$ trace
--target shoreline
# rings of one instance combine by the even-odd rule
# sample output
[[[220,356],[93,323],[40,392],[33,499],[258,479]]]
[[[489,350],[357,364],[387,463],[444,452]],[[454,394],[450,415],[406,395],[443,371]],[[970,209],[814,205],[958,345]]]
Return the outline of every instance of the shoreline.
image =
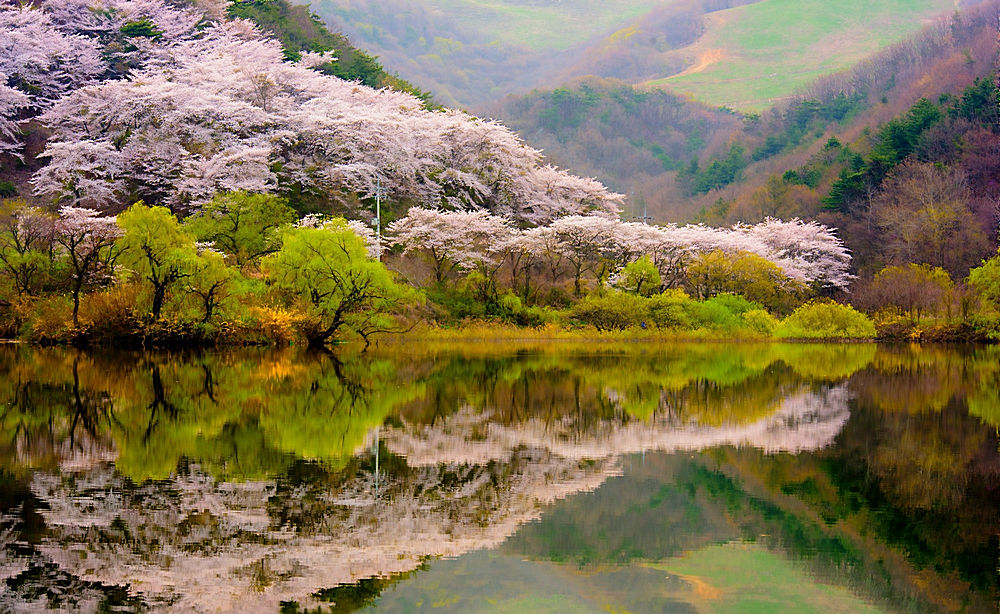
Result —
[[[599,344],[706,343],[820,343],[843,344],[874,343],[913,343],[935,345],[964,344],[991,345],[997,341],[966,325],[943,325],[904,331],[880,331],[875,337],[781,337],[759,334],[735,334],[707,329],[688,330],[631,328],[622,330],[601,331],[591,327],[571,328],[559,326],[526,327],[485,322],[471,322],[455,326],[421,325],[403,333],[383,335],[372,339],[372,348],[417,344],[522,343],[595,343]],[[173,339],[160,337],[155,341],[133,338],[122,343],[108,342],[40,341],[16,338],[0,338],[0,345],[22,345],[36,347],[74,347],[82,349],[123,350],[177,350],[223,348],[257,348],[310,347],[303,341],[261,340],[257,342],[229,342],[222,338],[193,341],[189,337]],[[330,350],[364,344],[361,340],[350,339],[315,348]]]

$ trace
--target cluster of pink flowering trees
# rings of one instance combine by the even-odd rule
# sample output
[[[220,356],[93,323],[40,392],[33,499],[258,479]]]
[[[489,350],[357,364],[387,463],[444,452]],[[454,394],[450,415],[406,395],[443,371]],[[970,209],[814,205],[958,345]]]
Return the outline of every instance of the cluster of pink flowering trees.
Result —
[[[20,133],[23,124],[49,108],[60,99],[84,86],[126,77],[149,62],[159,48],[193,36],[202,18],[201,12],[178,7],[159,0],[61,0],[38,5],[26,4],[0,7],[0,152],[19,156],[21,151]]]
[[[52,133],[43,155],[51,161],[33,177],[34,192],[59,204],[118,211],[139,200],[184,212],[194,211],[220,191],[268,192],[317,199],[348,214],[381,184],[394,202],[467,210],[485,210],[523,222],[538,223],[568,214],[617,211],[622,199],[594,180],[577,177],[544,164],[539,151],[531,148],[505,126],[455,111],[428,111],[420,100],[406,93],[375,89],[316,72],[314,54],[306,54],[298,64],[285,61],[280,44],[244,20],[208,19],[202,13],[159,0],[70,0],[0,10],[0,147],[17,155],[19,127],[33,117]]]
[[[715,252],[732,255],[751,253],[775,265],[789,281],[818,290],[845,289],[851,281],[850,256],[840,239],[828,228],[815,222],[767,220],[757,225],[738,225],[731,228],[712,228],[700,225],[676,226],[656,226],[622,221],[609,216],[564,216],[547,225],[521,230],[504,218],[485,213],[447,212],[412,207],[406,216],[388,227],[393,242],[402,246],[403,254],[418,253],[427,258],[439,283],[458,273],[478,272],[489,288],[496,289],[498,274],[505,266],[512,284],[526,297],[530,294],[533,277],[544,276],[551,285],[571,279],[576,295],[580,295],[588,276],[600,284],[633,262],[645,257],[657,268],[661,290],[686,285],[689,264],[700,255]]]

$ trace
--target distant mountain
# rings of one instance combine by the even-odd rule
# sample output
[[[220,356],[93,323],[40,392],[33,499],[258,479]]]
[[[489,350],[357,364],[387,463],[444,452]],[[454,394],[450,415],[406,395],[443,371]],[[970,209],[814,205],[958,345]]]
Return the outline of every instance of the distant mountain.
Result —
[[[921,31],[843,71],[814,81],[796,96],[764,112],[741,114],[710,107],[679,95],[597,78],[578,80],[553,90],[538,90],[522,96],[511,96],[490,107],[487,113],[501,118],[556,162],[578,172],[603,178],[614,189],[632,196],[628,214],[640,215],[644,203],[655,220],[689,221],[702,210],[707,222],[757,221],[764,216],[816,216],[832,178],[827,178],[822,187],[814,175],[807,178],[812,187],[795,186],[785,200],[794,198],[795,206],[768,204],[767,198],[750,207],[750,194],[764,185],[773,174],[799,168],[813,155],[820,156],[831,136],[849,144],[909,109],[922,97],[934,101],[943,95],[958,95],[978,78],[985,78],[995,69],[997,56],[996,14],[999,3],[992,0],[930,22]]]

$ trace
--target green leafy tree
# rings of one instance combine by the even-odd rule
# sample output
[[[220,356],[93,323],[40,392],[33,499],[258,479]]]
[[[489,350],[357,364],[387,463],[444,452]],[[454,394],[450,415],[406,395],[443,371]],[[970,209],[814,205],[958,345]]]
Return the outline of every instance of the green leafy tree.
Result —
[[[239,268],[245,269],[256,264],[260,258],[279,249],[278,231],[281,226],[293,222],[296,218],[295,213],[283,198],[269,194],[250,194],[242,192],[232,192],[218,195],[185,221],[185,229],[191,232],[198,241],[210,242],[218,249],[231,256]]]
[[[0,207],[0,280],[11,287],[18,296],[35,295],[53,276],[55,265],[53,255],[54,216],[36,207],[32,207],[20,200],[4,202]]]
[[[739,294],[756,303],[774,311],[787,313],[800,299],[805,292],[803,285],[787,277],[777,265],[753,253],[741,252],[732,254],[716,250],[701,254],[694,258],[687,269],[687,284],[692,294],[703,299],[722,294]]]
[[[223,256],[220,252],[213,250],[206,250],[199,254],[197,260],[193,262],[189,279],[189,291],[200,299],[203,310],[202,324],[209,322],[220,305],[231,296],[240,275],[233,269],[227,266]]]
[[[262,259],[262,269],[272,284],[304,304],[313,321],[305,332],[310,345],[322,345],[345,329],[354,330],[368,342],[371,334],[393,330],[395,322],[392,312],[415,297],[410,289],[397,283],[383,264],[370,258],[363,240],[351,230],[343,219],[337,218],[318,228],[296,227],[284,231],[281,250]]]
[[[643,296],[649,296],[661,289],[662,283],[658,268],[654,265],[649,255],[644,256],[626,265],[618,275],[616,285],[625,290]]]
[[[1000,309],[1000,251],[998,254],[989,259],[984,261],[981,266],[974,268],[970,271],[968,279],[970,283],[981,297],[990,303],[995,309]]]
[[[166,295],[193,273],[199,260],[194,237],[186,232],[171,211],[164,207],[148,207],[140,201],[118,216],[118,223],[124,233],[115,246],[119,252],[118,263],[149,284],[152,292],[151,318],[159,319]]]

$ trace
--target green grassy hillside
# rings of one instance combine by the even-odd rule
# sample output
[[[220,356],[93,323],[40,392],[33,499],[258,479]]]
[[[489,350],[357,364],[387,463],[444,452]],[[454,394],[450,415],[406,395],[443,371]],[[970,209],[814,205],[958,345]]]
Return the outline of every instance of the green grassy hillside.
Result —
[[[796,93],[818,77],[838,71],[918,30],[929,20],[954,8],[955,0],[835,0],[765,0],[761,2],[715,13],[707,17],[707,31],[696,44],[677,52],[686,55],[691,65],[682,75],[648,81],[647,85],[660,86],[686,93],[711,104],[728,106],[742,110],[760,110]]]

